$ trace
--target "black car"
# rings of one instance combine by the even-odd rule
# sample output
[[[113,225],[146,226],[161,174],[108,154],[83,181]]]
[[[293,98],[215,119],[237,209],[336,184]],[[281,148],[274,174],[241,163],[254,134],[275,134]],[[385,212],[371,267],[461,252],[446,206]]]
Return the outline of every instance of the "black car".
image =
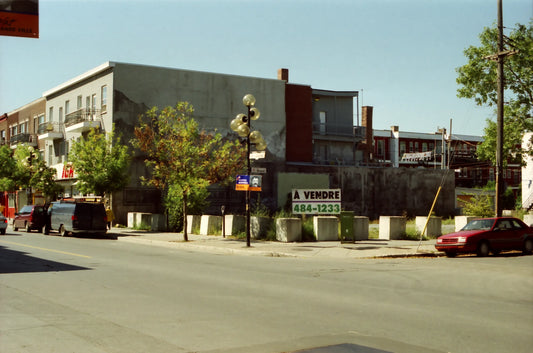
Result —
[[[107,220],[105,208],[103,204],[98,202],[88,202],[59,201],[51,203],[48,209],[49,221],[45,229],[45,234],[49,234],[52,231],[57,231],[60,235],[65,236],[72,234],[90,233],[95,234],[105,234],[107,231]]]

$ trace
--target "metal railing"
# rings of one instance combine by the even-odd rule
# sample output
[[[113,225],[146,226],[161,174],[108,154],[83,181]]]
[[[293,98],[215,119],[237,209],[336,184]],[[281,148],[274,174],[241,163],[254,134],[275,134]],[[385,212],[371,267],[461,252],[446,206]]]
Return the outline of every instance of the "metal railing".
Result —
[[[63,132],[60,129],[60,124],[57,122],[46,122],[44,123],[40,123],[38,127],[38,134],[40,135],[52,132],[59,133]]]
[[[313,133],[326,136],[330,135],[333,136],[351,137],[360,138],[364,138],[366,131],[366,127],[362,126],[357,126],[337,124],[319,123],[313,123]]]
[[[101,117],[101,113],[99,109],[83,108],[68,114],[65,117],[64,125],[67,127],[83,122],[94,121],[100,121]]]
[[[23,133],[12,136],[11,135],[10,144],[11,145],[15,145],[21,143],[36,143],[37,141],[36,135],[27,133]]]

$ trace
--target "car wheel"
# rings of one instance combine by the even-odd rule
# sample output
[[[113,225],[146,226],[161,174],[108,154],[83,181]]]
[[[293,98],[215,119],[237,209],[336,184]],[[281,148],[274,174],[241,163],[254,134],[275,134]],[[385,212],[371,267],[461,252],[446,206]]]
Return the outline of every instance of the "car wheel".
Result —
[[[452,258],[456,257],[457,253],[453,251],[446,251],[445,254],[447,257]]]
[[[0,229],[0,234],[3,235],[7,234],[6,233],[6,229],[2,229],[1,231]]]
[[[477,251],[477,255],[481,257],[485,257],[489,255],[490,251],[490,247],[488,242],[486,241],[481,241],[478,246]]]
[[[31,232],[31,228],[29,223],[26,223],[26,227],[25,228],[26,232]]]
[[[523,252],[524,254],[529,255],[533,253],[533,239],[529,238],[527,238],[524,243]]]
[[[59,229],[59,234],[64,237],[68,236],[68,230],[67,232],[62,224]]]

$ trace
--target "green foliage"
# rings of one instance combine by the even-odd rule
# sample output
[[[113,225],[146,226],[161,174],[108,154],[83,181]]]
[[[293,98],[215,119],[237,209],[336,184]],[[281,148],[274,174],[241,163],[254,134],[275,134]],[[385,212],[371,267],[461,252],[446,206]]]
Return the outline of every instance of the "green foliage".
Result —
[[[183,202],[184,202],[183,193],[179,185],[172,184],[169,187],[164,199],[164,203],[168,214],[168,221],[170,230],[178,231],[183,230],[183,221],[184,217]],[[207,205],[206,199],[208,195],[208,190],[204,188],[202,189],[195,189],[191,191],[188,197],[188,214],[200,214]],[[199,229],[195,232],[198,233]],[[192,233],[195,233],[194,229]]]
[[[78,187],[80,191],[86,194],[91,193],[103,196],[114,191],[120,190],[128,184],[128,171],[130,164],[130,156],[128,151],[128,147],[120,143],[120,138],[115,138],[113,130],[108,136],[94,129],[91,130],[87,136],[83,137],[72,145],[70,158],[77,173],[79,182]]]
[[[243,169],[245,150],[238,141],[224,141],[219,133],[205,131],[200,129],[198,124],[193,118],[194,108],[187,102],[178,102],[175,107],[167,107],[160,111],[155,107],[147,111],[140,119],[139,126],[135,128],[132,144],[146,154],[145,163],[151,171],[150,177],[141,179],[145,185],[151,185],[164,190],[168,190],[172,201],[182,201],[182,210],[185,223],[188,208],[193,206],[201,200],[202,190],[212,184],[228,182]],[[175,202],[171,202],[167,199],[167,206],[169,214],[178,215],[180,206]],[[187,240],[186,226],[184,228],[184,239]],[[181,194],[181,198],[177,198],[176,194]]]
[[[316,241],[316,236],[314,232],[314,230],[313,217],[304,217],[302,220],[302,241],[305,242],[311,242]]]
[[[490,217],[494,215],[494,211],[493,198],[489,194],[484,193],[473,195],[470,201],[464,201],[465,206],[464,206],[463,210],[466,215],[480,217]]]
[[[40,160],[39,154],[30,146],[21,143],[13,152],[7,145],[0,147],[0,191],[6,191],[32,187],[42,192],[47,197],[52,198],[58,194],[62,188],[55,181],[55,170],[47,167],[44,161]]]
[[[509,154],[503,158],[504,163],[509,159],[516,161],[524,154],[533,155],[533,150],[530,146],[525,149],[520,149],[523,133],[527,131],[533,131],[533,33],[533,20],[526,26],[518,23],[515,29],[504,39],[506,50],[515,51],[513,55],[505,57],[504,65],[505,87],[504,130],[504,150]],[[471,46],[463,51],[469,63],[456,69],[458,76],[456,80],[460,86],[457,92],[458,97],[472,99],[479,105],[497,106],[497,61],[487,59],[498,52],[498,29],[494,26],[490,28],[485,28],[479,37],[481,46]],[[483,160],[489,160],[495,165],[496,137],[496,123],[488,119],[485,131],[484,141],[478,149],[478,157]]]

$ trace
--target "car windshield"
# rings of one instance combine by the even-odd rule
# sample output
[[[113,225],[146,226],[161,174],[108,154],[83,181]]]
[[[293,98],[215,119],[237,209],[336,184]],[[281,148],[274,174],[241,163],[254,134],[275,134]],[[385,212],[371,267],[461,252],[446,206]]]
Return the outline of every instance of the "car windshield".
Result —
[[[478,220],[474,220],[469,222],[466,226],[461,229],[462,231],[473,230],[490,230],[492,227],[494,223],[494,219],[480,219]]]
[[[22,214],[26,214],[31,213],[32,209],[32,206],[24,206],[20,211],[19,213]]]

